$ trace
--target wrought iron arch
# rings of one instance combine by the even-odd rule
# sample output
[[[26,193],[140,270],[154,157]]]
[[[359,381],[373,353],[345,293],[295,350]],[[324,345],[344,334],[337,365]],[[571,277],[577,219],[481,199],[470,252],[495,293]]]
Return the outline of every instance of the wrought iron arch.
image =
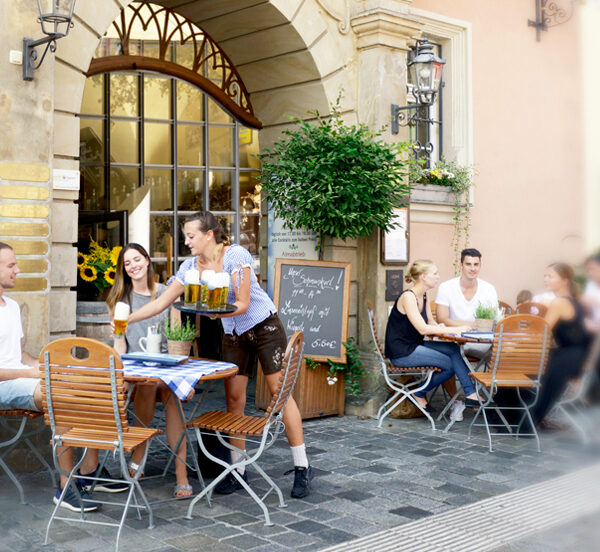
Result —
[[[122,10],[120,16],[112,23],[119,39],[119,54],[93,58],[86,75],[89,76],[110,71],[125,70],[146,70],[164,73],[191,83],[207,93],[235,117],[249,126],[261,129],[262,125],[255,115],[248,92],[237,70],[227,55],[211,37],[191,21],[168,8],[145,2],[132,2]],[[157,57],[137,55],[131,51],[132,33],[141,29],[146,36],[143,40],[158,41]],[[193,57],[190,68],[167,59],[170,45],[175,40],[182,45],[189,44],[193,46]],[[211,79],[203,75],[203,68],[210,69]]]

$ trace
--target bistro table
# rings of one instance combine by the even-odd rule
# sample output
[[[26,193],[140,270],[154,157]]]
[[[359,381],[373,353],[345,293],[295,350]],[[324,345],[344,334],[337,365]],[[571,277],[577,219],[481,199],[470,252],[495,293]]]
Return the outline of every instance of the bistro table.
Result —
[[[452,334],[448,334],[436,336],[439,340],[457,343],[460,348],[460,352],[463,359],[471,372],[479,372],[486,368],[486,357],[479,359],[474,368],[468,359],[463,348],[467,344],[486,344],[491,346],[493,344],[494,332],[479,332],[471,331],[465,332],[460,335]],[[438,417],[438,421],[446,415],[453,403],[457,400],[459,394],[458,390],[453,397],[448,402]],[[452,427],[456,420],[451,419],[442,432],[447,433]],[[497,410],[502,419],[502,414]]]
[[[239,369],[234,363],[191,357],[187,362],[174,365],[167,365],[128,359],[122,359],[125,381],[131,384],[127,401],[130,402],[135,385],[146,385],[164,383],[170,388],[178,399],[177,403],[179,415],[185,427],[187,421],[181,401],[185,401],[198,383],[207,383],[208,387],[201,394],[197,394],[190,418],[194,416],[207,392],[216,380],[229,378],[236,375]],[[172,461],[177,456],[176,452],[182,439],[186,437],[189,449],[191,444],[186,428],[173,451],[167,443],[161,442],[169,452],[169,459],[161,475],[166,475]],[[202,488],[205,487],[196,455],[192,451],[193,466],[188,466],[195,471]],[[187,459],[183,459],[187,466]]]

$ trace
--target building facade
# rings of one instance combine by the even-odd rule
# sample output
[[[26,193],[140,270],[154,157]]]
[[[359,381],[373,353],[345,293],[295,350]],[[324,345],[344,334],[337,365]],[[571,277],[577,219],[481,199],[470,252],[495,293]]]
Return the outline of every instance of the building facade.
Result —
[[[50,340],[75,333],[78,279],[77,247],[93,231],[98,239],[138,241],[148,246],[159,273],[166,277],[186,253],[178,230],[182,216],[200,208],[215,209],[235,240],[248,245],[266,276],[267,214],[253,179],[258,165],[254,155],[278,139],[292,116],[307,118],[309,110],[325,114],[340,95],[344,120],[384,129],[384,139],[397,142],[410,138],[406,127],[397,136],[390,133],[390,106],[407,104],[407,54],[417,38],[428,36],[446,61],[440,111],[441,124],[434,129],[436,154],[475,167],[475,188],[471,191],[472,217],[469,245],[484,252],[483,278],[495,284],[502,299],[512,304],[519,289],[540,290],[543,267],[556,259],[577,263],[600,242],[594,219],[600,185],[590,157],[598,127],[592,123],[598,110],[589,91],[590,42],[598,15],[597,3],[576,6],[571,18],[537,34],[527,21],[535,18],[535,1],[419,0],[156,0],[150,9],[145,2],[76,0],[73,28],[35,72],[33,81],[24,81],[8,52],[21,50],[23,38],[40,36],[35,1],[19,0],[0,4],[2,20],[10,22],[2,37],[0,108],[0,239],[14,245],[22,272],[11,294],[25,309],[27,348],[34,355]],[[374,301],[382,330],[386,316],[385,283],[389,266],[381,263],[381,233],[377,230],[371,237],[348,243],[333,241],[326,247],[326,258],[352,262],[350,332],[368,345],[366,301]],[[439,264],[443,279],[453,276],[453,210],[450,203],[417,190],[411,195],[408,259],[431,258]],[[143,13],[163,13],[169,8],[171,37],[143,25]],[[190,50],[190,36],[204,37],[203,51]],[[81,172],[80,189],[72,185],[73,170]],[[122,33],[129,23],[131,31],[125,48]]]

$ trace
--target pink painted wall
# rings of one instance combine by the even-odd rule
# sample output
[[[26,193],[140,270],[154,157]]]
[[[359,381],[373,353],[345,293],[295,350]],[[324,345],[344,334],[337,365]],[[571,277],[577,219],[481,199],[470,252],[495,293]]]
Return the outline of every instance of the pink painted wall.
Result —
[[[484,256],[483,278],[495,284],[501,298],[512,304],[519,289],[542,290],[542,271],[548,263],[558,260],[579,264],[584,256],[584,199],[581,110],[578,100],[581,94],[577,14],[568,22],[542,33],[541,41],[536,43],[535,30],[527,26],[527,20],[534,17],[534,2],[521,0],[414,0],[411,6],[472,23],[472,85],[474,165],[477,172],[470,245],[481,250]],[[411,258],[428,257],[437,260],[443,278],[452,276],[452,266],[448,226],[419,223],[411,227]]]

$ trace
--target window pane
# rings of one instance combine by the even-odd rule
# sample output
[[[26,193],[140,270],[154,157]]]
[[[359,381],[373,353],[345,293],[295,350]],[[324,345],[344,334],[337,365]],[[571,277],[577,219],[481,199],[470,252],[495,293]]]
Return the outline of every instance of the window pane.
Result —
[[[173,255],[172,241],[173,233],[173,217],[165,215],[150,215],[150,245],[151,251],[149,252],[151,257],[159,257],[166,258]]]
[[[178,247],[178,260],[179,264],[187,257],[191,255],[189,248],[185,244],[185,236],[183,230],[183,226],[188,215],[179,215],[177,223]]]
[[[90,77],[86,79],[83,96],[81,109],[81,113],[86,114],[103,114],[104,110],[104,82],[103,75],[99,74]]]
[[[146,118],[163,119],[171,119],[171,79],[159,78],[144,76],[144,115]]]
[[[81,164],[92,163],[104,163],[104,120],[81,118],[80,127],[80,156]]]
[[[188,42],[184,44],[176,43],[176,63],[185,67],[191,70],[193,69],[194,55],[194,47],[193,43],[188,41]]]
[[[240,172],[240,211],[244,213],[260,213],[261,189],[257,172]]]
[[[134,75],[115,73],[110,74],[110,113],[113,115],[134,117],[138,116],[138,77]]]
[[[233,171],[209,171],[209,210],[214,211],[229,211],[233,210],[232,199],[232,186],[234,174]]]
[[[139,163],[138,146],[138,123],[135,121],[119,121],[111,120],[110,125],[110,151],[111,161],[115,163]]]
[[[260,168],[260,160],[256,157],[259,153],[258,132],[257,130],[244,127],[240,127],[239,132],[239,159],[240,167],[245,168]]]
[[[203,204],[204,176],[204,171],[198,170],[180,170],[177,174],[178,209],[188,211],[199,211],[204,209]]]
[[[226,236],[228,236],[232,243],[238,243],[237,235],[236,237],[233,232],[234,219],[234,215],[220,215],[216,217],[218,221],[223,228]]]
[[[203,103],[203,92],[198,88],[187,83],[177,81],[177,119],[183,121],[195,121],[200,122],[204,120]]]
[[[222,107],[209,97],[208,100],[208,115],[209,121],[213,122],[226,123],[233,123],[233,120],[226,111],[224,111]]]
[[[100,166],[81,166],[80,171],[81,171],[80,202],[80,210],[86,211],[107,210],[107,199],[104,194],[104,167]]]
[[[260,215],[253,215],[249,216],[240,216],[240,238],[238,243],[247,249],[253,255],[258,255],[259,226],[260,222]]]
[[[149,189],[150,197],[150,210],[155,211],[163,211],[172,210],[172,193],[171,170],[155,169],[146,169],[144,173],[144,185]]]
[[[233,154],[233,127],[221,127],[209,126],[209,138],[210,166],[230,167],[234,165]]]
[[[171,275],[172,271],[170,269],[170,265],[165,261],[153,261],[153,265],[155,274],[159,276],[159,283],[165,283]]]
[[[144,137],[144,160],[146,164],[172,164],[172,159],[171,152],[172,148],[171,141],[171,126],[167,123],[146,123]]]
[[[139,178],[139,170],[135,168],[121,168],[111,167],[110,172],[110,210],[123,210],[133,207],[132,193],[138,188]]]
[[[177,163],[180,165],[185,165],[200,166],[204,165],[203,146],[204,127],[199,125],[194,126],[188,125],[177,125]]]

